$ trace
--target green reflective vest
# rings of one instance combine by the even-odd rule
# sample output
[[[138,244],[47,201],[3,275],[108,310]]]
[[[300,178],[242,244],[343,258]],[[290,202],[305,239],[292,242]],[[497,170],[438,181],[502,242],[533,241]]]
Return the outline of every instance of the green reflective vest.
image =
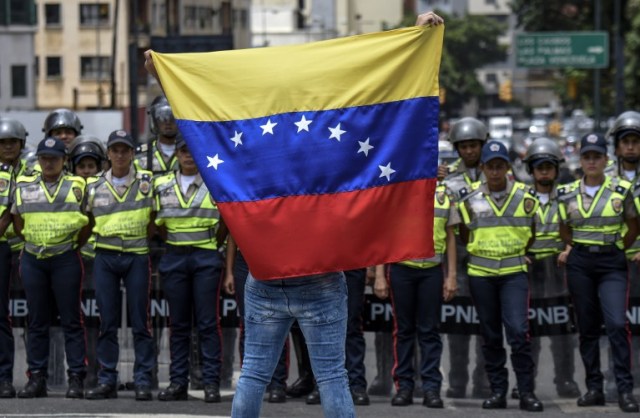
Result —
[[[177,157],[175,154],[167,161],[166,161],[163,153],[158,149],[157,140],[154,140],[150,145],[144,144],[137,149],[134,161],[134,165],[138,171],[150,170],[149,169],[147,161],[148,146],[152,146],[151,160],[151,171],[157,174],[159,173],[164,174],[178,169],[179,167]]]
[[[11,200],[11,195],[10,197],[12,180],[11,167],[7,165],[0,163],[0,216],[2,216],[6,210],[10,210]],[[12,225],[10,225],[6,232],[0,238],[0,242],[8,242],[8,229],[12,227]]]
[[[199,189],[186,201],[182,194],[175,172],[159,177],[155,180],[156,198],[156,207],[157,215],[155,221],[158,226],[164,225],[167,230],[167,244],[182,246],[186,245],[215,250],[218,246],[215,235],[219,221],[219,212],[217,206],[204,183],[200,185]]]
[[[626,226],[624,216],[624,201],[631,184],[627,181],[619,178],[614,179],[605,176],[605,180],[595,196],[588,210],[584,208],[580,185],[583,180],[577,180],[570,184],[558,189],[559,211],[562,222],[572,229],[572,242],[586,245],[614,245],[623,250],[623,236],[626,231]]]
[[[95,241],[94,245],[95,249],[102,249],[140,254],[147,254],[149,250],[147,231],[154,205],[150,171],[136,171],[134,181],[121,197],[111,184],[103,177],[94,183],[88,185],[89,202],[95,222],[93,230]]]
[[[428,258],[407,260],[399,263],[410,267],[424,269],[436,266],[443,262],[443,255],[446,253],[447,237],[446,229],[449,218],[449,213],[451,206],[451,201],[446,193],[446,189],[444,185],[439,185],[436,189],[434,197],[434,223],[433,227],[434,249],[435,253],[434,257]]]
[[[502,207],[498,207],[489,196],[484,194],[479,183],[475,183],[471,192],[465,194],[460,203],[459,208],[462,219],[469,231],[469,241],[467,248],[469,255],[468,272],[469,276],[480,276],[487,277],[500,276],[527,271],[527,265],[524,257],[527,245],[532,235],[533,218],[538,208],[538,202],[531,192],[527,191],[526,185],[514,181]]]
[[[18,178],[15,195],[17,210],[24,222],[24,227],[22,233],[25,239],[24,250],[40,258],[47,258],[77,248],[78,234],[83,226],[88,225],[88,218],[82,211],[82,206],[85,190],[85,182],[83,178],[66,174],[61,177],[54,192],[51,196],[39,173],[29,176],[22,176]]]

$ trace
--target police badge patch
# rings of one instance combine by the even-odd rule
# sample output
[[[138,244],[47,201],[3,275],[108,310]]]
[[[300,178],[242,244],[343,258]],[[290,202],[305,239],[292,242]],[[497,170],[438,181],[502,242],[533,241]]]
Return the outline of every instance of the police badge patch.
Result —
[[[620,213],[622,209],[622,200],[618,198],[612,200],[612,206],[613,210],[617,213]]]
[[[140,192],[144,194],[145,195],[149,193],[150,187],[151,177],[147,174],[143,174],[140,179],[140,184],[139,188]]]
[[[4,192],[8,189],[9,183],[8,181],[4,179],[0,179],[0,193]]]
[[[444,204],[445,200],[445,192],[439,191],[441,192],[437,192],[436,195],[437,200],[441,205]]]
[[[529,214],[533,209],[535,206],[535,200],[531,198],[525,198],[524,201],[523,206],[525,213]]]
[[[82,190],[78,187],[73,187],[72,190],[77,201],[80,202],[82,199]]]

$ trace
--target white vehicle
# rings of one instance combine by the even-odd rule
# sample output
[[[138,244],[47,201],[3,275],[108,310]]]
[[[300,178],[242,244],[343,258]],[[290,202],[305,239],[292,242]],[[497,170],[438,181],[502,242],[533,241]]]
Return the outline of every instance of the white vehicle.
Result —
[[[513,133],[513,122],[512,117],[505,116],[503,117],[493,117],[489,118],[488,123],[489,133],[490,137],[494,139],[511,138]]]

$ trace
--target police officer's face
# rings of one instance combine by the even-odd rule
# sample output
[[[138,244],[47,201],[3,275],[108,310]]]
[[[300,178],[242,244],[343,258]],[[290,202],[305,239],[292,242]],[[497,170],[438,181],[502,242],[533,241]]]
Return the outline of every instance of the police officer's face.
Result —
[[[121,143],[117,143],[109,147],[107,151],[108,158],[111,162],[112,168],[119,170],[123,170],[128,168],[133,160],[134,152],[133,148]]]
[[[618,141],[616,151],[616,155],[621,158],[625,161],[633,164],[637,163],[640,159],[640,135],[634,134],[628,134]]]
[[[197,168],[192,156],[190,152],[186,146],[182,146],[182,147],[178,149],[177,154],[178,161],[182,172],[187,175],[192,175],[197,173]]]
[[[557,169],[555,165],[548,161],[540,164],[533,168],[533,177],[536,182],[544,186],[548,186],[552,184],[555,179],[557,175]]]
[[[606,155],[595,151],[588,151],[581,155],[580,158],[581,166],[585,176],[591,176],[595,177],[603,174],[607,163],[607,159]]]
[[[466,166],[469,167],[473,167],[477,166],[480,158],[483,142],[479,140],[466,140],[468,141],[463,141],[457,144],[456,148],[458,153]]]
[[[500,158],[495,158],[482,165],[482,170],[487,181],[487,185],[491,191],[501,191],[506,188],[507,180],[506,175],[511,165],[506,161]]]
[[[70,128],[66,127],[58,127],[60,128],[55,128],[50,131],[50,135],[62,141],[68,149],[73,140],[76,138],[76,131]]]
[[[61,157],[48,155],[38,155],[38,161],[41,167],[42,172],[44,179],[54,179],[58,177],[62,172],[64,167],[65,157]]]
[[[19,157],[22,143],[20,139],[14,138],[6,138],[4,139],[0,139],[0,162],[7,164],[12,164]]]
[[[96,159],[87,156],[82,158],[75,166],[75,174],[84,178],[87,178],[91,176],[95,176],[99,171],[97,161]]]

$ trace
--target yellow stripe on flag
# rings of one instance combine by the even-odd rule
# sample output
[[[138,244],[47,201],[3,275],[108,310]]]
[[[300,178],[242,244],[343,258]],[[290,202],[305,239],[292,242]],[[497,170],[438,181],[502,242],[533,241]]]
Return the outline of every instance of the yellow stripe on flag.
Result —
[[[336,109],[346,107],[383,103],[418,97],[439,96],[438,77],[444,30],[444,25],[433,27],[420,26],[335,39],[301,45],[235,50],[206,53],[152,54],[165,93],[171,103],[175,118],[196,121],[223,121],[253,118],[288,112]]]

